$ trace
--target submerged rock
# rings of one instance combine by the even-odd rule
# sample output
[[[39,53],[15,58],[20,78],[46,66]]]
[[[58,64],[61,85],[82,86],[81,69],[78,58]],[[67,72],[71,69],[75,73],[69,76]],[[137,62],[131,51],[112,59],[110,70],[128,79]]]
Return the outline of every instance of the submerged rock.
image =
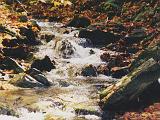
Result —
[[[82,68],[82,70],[81,75],[84,76],[91,76],[96,77],[97,76],[97,72],[96,67],[91,64],[89,65],[87,65]]]
[[[98,45],[104,46],[111,43],[115,42],[120,39],[119,38],[119,37],[113,34],[113,33],[101,31],[102,30],[95,30],[91,31],[85,30],[81,30],[79,33],[79,37],[81,38],[85,38],[90,39],[93,44],[93,45],[97,46]]]
[[[52,62],[48,56],[44,56],[46,57],[42,59],[38,59],[34,61],[33,62],[31,66],[31,68],[35,68],[41,71],[48,71],[48,72],[52,70],[53,69],[55,69],[55,64],[54,66],[55,62],[54,61]]]
[[[91,23],[91,22],[88,18],[84,17],[77,17],[75,18],[74,18],[69,22],[67,26],[72,27],[86,27],[90,25]]]
[[[17,112],[15,110],[8,106],[2,105],[0,105],[0,114],[4,115],[17,116],[18,116]]]

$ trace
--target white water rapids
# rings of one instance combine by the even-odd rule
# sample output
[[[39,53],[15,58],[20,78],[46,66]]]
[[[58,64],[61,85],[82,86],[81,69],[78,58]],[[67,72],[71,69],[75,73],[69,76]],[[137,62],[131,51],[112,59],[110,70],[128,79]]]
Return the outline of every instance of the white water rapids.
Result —
[[[37,110],[36,112],[32,112],[23,107],[18,110],[19,117],[15,117],[4,115],[0,115],[0,120],[45,120],[48,114],[55,117],[54,119],[61,120],[61,119],[68,120],[75,120],[79,119],[88,120],[102,120],[102,112],[98,104],[99,100],[99,96],[98,94],[100,86],[106,86],[114,80],[110,77],[102,75],[98,75],[97,77],[91,77],[75,76],[75,73],[81,69],[84,65],[91,64],[97,66],[103,63],[100,58],[100,55],[104,52],[98,48],[93,48],[93,47],[88,40],[76,37],[79,31],[74,28],[64,28],[69,31],[69,34],[64,34],[64,29],[62,24],[43,22],[38,23],[42,29],[41,33],[47,33],[55,35],[55,39],[59,42],[56,42],[53,38],[53,40],[47,43],[42,39],[43,45],[38,46],[39,51],[35,54],[36,58],[44,58],[46,55],[50,57],[50,59],[56,61],[56,68],[49,72],[44,73],[49,81],[56,85],[45,90],[47,95],[43,95],[39,97],[37,102],[32,104]],[[59,49],[62,41],[66,41],[70,44],[67,46],[73,47],[74,53],[70,55],[65,58],[62,57]],[[48,93],[54,93],[55,91],[60,91],[52,96]],[[90,54],[91,49],[95,54]],[[64,52],[70,52],[69,50]],[[30,95],[34,94],[31,92]]]

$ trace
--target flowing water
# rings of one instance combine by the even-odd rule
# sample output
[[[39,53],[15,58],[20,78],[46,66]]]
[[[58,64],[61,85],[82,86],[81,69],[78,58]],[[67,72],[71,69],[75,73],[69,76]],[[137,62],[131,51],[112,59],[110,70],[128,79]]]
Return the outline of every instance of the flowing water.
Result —
[[[43,40],[40,41],[44,44],[37,46],[38,50],[35,54],[35,58],[44,58],[46,55],[50,57],[50,59],[55,61],[56,65],[56,69],[54,69],[49,72],[44,73],[48,80],[54,84],[50,87],[46,88],[24,89],[16,91],[4,91],[0,93],[2,97],[0,101],[8,104],[17,110],[19,114],[19,117],[14,117],[3,115],[0,116],[0,120],[43,120],[49,118],[69,120],[101,120],[103,112],[99,106],[99,93],[102,89],[115,81],[115,79],[103,75],[99,75],[96,77],[84,77],[79,74],[82,68],[86,65],[91,64],[96,67],[103,63],[100,59],[100,55],[104,52],[98,48],[94,48],[90,41],[85,39],[79,38],[77,36],[79,31],[74,28],[64,28],[62,24],[54,23],[42,22],[37,23],[40,25],[42,29],[40,34],[52,34],[56,37],[48,43]],[[67,46],[63,50],[63,45]],[[92,55],[90,51],[95,51]],[[69,30],[69,33],[65,32]]]

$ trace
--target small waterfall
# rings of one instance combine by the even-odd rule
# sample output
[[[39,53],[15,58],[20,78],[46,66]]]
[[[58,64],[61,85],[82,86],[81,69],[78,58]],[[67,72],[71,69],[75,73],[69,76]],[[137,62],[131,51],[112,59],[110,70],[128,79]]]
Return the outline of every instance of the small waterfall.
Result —
[[[93,66],[98,66],[98,65],[103,63],[100,58],[100,56],[104,51],[101,50],[97,48],[93,48],[91,42],[88,40],[83,38],[79,38],[75,37],[78,33],[78,30],[75,30],[75,28],[67,28],[68,31],[72,31],[67,34],[65,34],[63,33],[65,28],[61,28],[63,25],[55,23],[46,23],[41,22],[37,23],[42,27],[42,33],[45,31],[52,33],[54,36],[55,34],[55,39],[53,40],[48,43],[44,43],[44,45],[39,46],[39,50],[36,54],[37,57],[43,57],[46,55],[50,57],[51,59],[56,61],[58,65],[57,64],[57,69],[53,70],[49,73],[47,73],[49,76],[54,74],[54,79],[55,77],[60,78],[67,78],[71,76],[76,76],[74,75],[70,75],[72,74],[70,73],[75,74],[80,71],[80,69],[86,65],[89,64],[95,65]],[[71,71],[71,68],[74,68],[74,70],[72,69]]]
[[[99,100],[98,90],[109,85],[109,81],[110,82],[114,81],[114,79],[103,75],[99,75],[96,77],[85,77],[80,74],[83,67],[87,65],[91,66],[92,64],[95,68],[99,65],[103,63],[100,58],[100,56],[104,51],[98,48],[94,48],[89,40],[76,37],[79,31],[74,28],[62,28],[63,25],[58,23],[38,22],[42,29],[40,34],[48,34],[55,35],[55,38],[49,42],[47,42],[42,40],[42,45],[37,46],[38,51],[34,54],[36,58],[43,58],[47,55],[50,59],[55,61],[56,65],[56,69],[54,69],[49,72],[44,73],[48,80],[50,80],[53,84],[53,86],[49,88],[41,90],[35,90],[31,89],[30,92],[22,91],[17,92],[18,96],[20,93],[22,98],[26,96],[34,96],[38,101],[30,103],[36,110],[36,112],[32,112],[22,107],[18,107],[20,113],[19,118],[3,115],[0,116],[0,118],[4,118],[4,120],[32,120],[36,118],[36,120],[44,120],[47,114],[55,116],[57,119],[62,118],[66,120],[84,119],[89,120],[101,120],[102,112],[98,104]],[[64,32],[67,30],[68,32]]]

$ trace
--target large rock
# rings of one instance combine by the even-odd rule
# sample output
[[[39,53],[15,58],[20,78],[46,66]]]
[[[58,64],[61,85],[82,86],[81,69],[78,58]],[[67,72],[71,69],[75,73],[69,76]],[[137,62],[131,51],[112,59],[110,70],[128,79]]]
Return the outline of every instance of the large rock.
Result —
[[[145,62],[141,65],[126,76],[121,79],[118,83],[109,87],[101,93],[100,98],[101,96],[101,101],[103,105],[103,108],[108,109],[116,109],[125,107],[125,105],[130,103],[133,100],[137,99],[140,94],[145,90],[152,84],[160,78],[160,64],[152,58],[151,58]]]
[[[2,49],[3,54],[4,56],[8,56],[14,58],[26,59],[29,55],[30,55],[32,54],[28,52],[30,51],[29,47],[25,46],[18,46],[16,47],[7,47]]]
[[[95,45],[100,45],[104,46],[111,43],[115,42],[120,39],[119,38],[119,37],[113,34],[113,33],[101,31],[102,30],[95,30],[91,31],[87,30],[81,30],[79,33],[79,37],[81,38],[85,38],[90,39],[94,46]]]
[[[35,68],[41,71],[48,71],[48,72],[52,70],[53,69],[55,69],[55,64],[54,66],[55,62],[51,61],[49,57],[48,56],[44,56],[46,57],[42,59],[38,59],[34,61],[33,62],[31,66],[31,68]]]
[[[9,81],[9,83],[10,83],[16,86],[26,88],[42,87],[48,87],[50,84],[50,82],[46,79],[44,75],[39,74],[34,76],[34,78],[29,75],[24,73],[19,73],[21,74],[17,74],[14,78]]]
[[[35,68],[32,68],[26,72],[28,74],[39,82],[47,86],[51,85],[50,84],[50,83],[45,76],[44,74],[43,76],[43,73]]]
[[[0,63],[0,69],[13,70],[14,70],[15,73],[19,73],[24,72],[24,70],[21,65],[18,64],[14,59],[7,57],[3,59]]]
[[[90,25],[91,23],[91,22],[88,18],[84,17],[77,17],[75,18],[74,18],[69,22],[67,26],[72,27],[86,27]]]

